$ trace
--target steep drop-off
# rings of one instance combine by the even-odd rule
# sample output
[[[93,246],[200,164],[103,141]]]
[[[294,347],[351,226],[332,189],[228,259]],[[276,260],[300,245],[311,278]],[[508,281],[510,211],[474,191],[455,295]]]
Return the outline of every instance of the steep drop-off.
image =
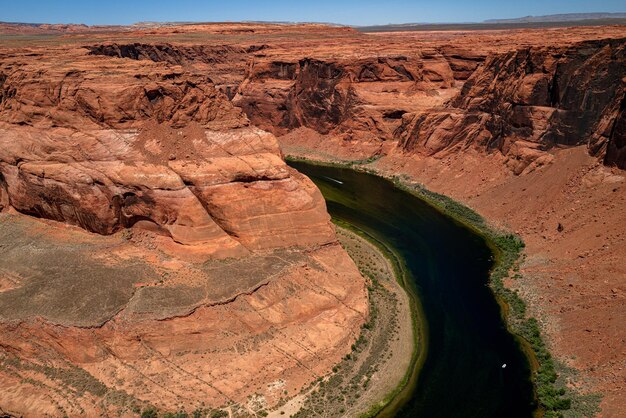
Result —
[[[304,58],[298,61],[284,62],[253,60],[232,102],[245,111],[253,123],[281,136],[297,128],[309,129],[321,135],[331,135],[348,141],[355,140],[380,147],[381,141],[392,139],[403,114],[415,107],[428,102],[433,91],[453,88],[456,80],[463,80],[482,60],[481,56],[449,57],[438,51],[419,51],[415,54],[362,58],[353,60]]]
[[[11,229],[29,217],[14,215],[15,210],[110,235],[79,234],[99,240],[119,240],[104,249],[85,247],[88,257],[128,270],[128,260],[146,260],[150,279],[121,285],[129,292],[103,303],[96,318],[75,322],[85,311],[77,307],[69,319],[58,315],[66,301],[59,297],[35,321],[37,302],[11,307],[26,319],[6,318],[8,339],[2,372],[9,389],[1,392],[18,411],[27,392],[34,411],[112,410],[106,399],[131,399],[122,405],[153,402],[162,407],[193,404],[199,377],[236,401],[259,407],[249,385],[271,403],[277,402],[284,383],[290,397],[344,354],[339,347],[355,337],[367,306],[362,279],[336,244],[319,194],[308,181],[284,166],[273,133],[284,153],[328,160],[368,163],[368,168],[390,176],[399,175],[465,202],[498,226],[520,233],[526,242],[526,258],[517,280],[507,282],[529,302],[528,312],[538,318],[554,356],[577,372],[563,375],[571,387],[602,394],[603,415],[616,417],[626,406],[625,305],[624,268],[626,229],[624,55],[626,27],[361,34],[351,29],[318,25],[229,24],[144,25],[100,31],[76,27],[35,27],[25,32],[65,32],[65,36],[7,37],[0,51],[1,172],[0,207]],[[51,372],[36,358],[58,352],[66,334],[54,339],[50,322],[71,320],[63,332],[74,332],[79,323],[117,332],[81,330],[80,338],[95,357],[78,358],[55,353],[55,362],[70,359],[106,385],[109,394],[81,400],[74,385],[56,387],[63,393],[48,399]],[[309,257],[268,281],[244,280],[254,276],[245,269],[225,296],[206,289],[221,289],[228,280],[204,273],[207,256],[269,257],[301,241],[307,241],[294,254]],[[47,300],[41,272],[5,270],[0,270],[0,294],[14,301],[19,289],[28,301]],[[191,353],[159,343],[158,356],[140,341],[170,334],[181,341],[197,334],[225,344],[208,347],[199,342]],[[15,257],[26,248],[42,257],[33,269],[68,254],[51,254],[16,238]],[[231,323],[200,330],[205,309],[217,318],[237,318],[236,337],[230,334]],[[111,351],[111,342],[133,334],[127,330],[138,330],[128,352]],[[41,240],[41,229],[30,227],[12,234]],[[42,335],[43,347],[34,347],[17,333]],[[187,373],[206,360],[221,372]],[[69,278],[87,277],[78,262]],[[170,295],[165,309],[146,308]],[[189,334],[178,334],[180,321],[189,321]],[[276,330],[292,336],[285,348]],[[114,363],[126,370],[122,376],[113,376]],[[218,382],[241,382],[226,391]],[[55,228],[44,234],[68,239]],[[223,398],[208,396],[210,405],[218,405]],[[277,298],[259,296],[271,288]],[[148,315],[148,326],[135,321]],[[335,330],[325,339],[321,329]],[[30,359],[22,367],[14,358]],[[19,261],[5,257],[10,267]],[[242,362],[227,363],[242,354]],[[137,386],[151,381],[145,391]]]
[[[164,411],[207,409],[229,406],[230,410],[251,413],[272,407],[330,370],[350,349],[369,313],[365,281],[338,242],[321,194],[311,181],[285,164],[275,136],[250,125],[246,116],[206,77],[163,61],[132,60],[90,55],[85,48],[41,48],[34,51],[0,49],[0,253],[0,413],[21,416],[133,415],[152,405]]]
[[[593,29],[575,28],[544,31],[498,31],[482,33],[428,33],[377,35],[350,41],[339,40],[324,49],[291,44],[291,53],[266,51],[267,56],[254,58],[233,102],[241,106],[254,124],[274,129],[285,153],[315,159],[367,164],[370,170],[423,184],[430,189],[457,198],[487,217],[492,224],[521,234],[527,245],[526,260],[516,281],[507,282],[529,301],[528,314],[538,317],[549,344],[562,368],[561,378],[584,394],[597,393],[602,397],[603,416],[619,416],[626,406],[623,401],[626,388],[625,330],[621,324],[625,311],[624,267],[626,230],[624,156],[625,29],[617,26]],[[399,60],[413,79],[394,69]],[[580,412],[589,407],[578,404],[573,407]],[[437,71],[423,72],[437,62]]]
[[[548,156],[544,151],[556,146],[587,145],[591,154],[600,157],[605,164],[626,168],[626,162],[621,157],[624,138],[619,126],[623,124],[620,106],[624,98],[626,70],[626,40],[612,40],[583,42],[566,48],[529,48],[490,56],[482,67],[469,78],[458,95],[440,109],[426,111],[406,117],[402,125],[396,132],[400,147],[406,151],[436,154],[446,150],[477,146],[487,151],[495,149],[510,157],[509,165],[517,175],[534,162],[543,163]]]

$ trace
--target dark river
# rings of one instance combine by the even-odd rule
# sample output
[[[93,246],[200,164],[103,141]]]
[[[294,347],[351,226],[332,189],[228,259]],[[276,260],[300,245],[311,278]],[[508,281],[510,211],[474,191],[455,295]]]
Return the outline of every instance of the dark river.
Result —
[[[528,361],[514,338],[507,330],[501,317],[499,306],[487,283],[494,256],[483,238],[440,212],[420,199],[395,187],[392,183],[382,178],[348,169],[315,166],[297,162],[288,163],[310,177],[321,190],[326,199],[329,212],[332,216],[368,233],[392,249],[403,260],[422,306],[424,318],[419,319],[427,323],[427,354],[414,389],[401,409],[391,414],[399,417],[458,418],[489,418],[532,417],[535,407]]]

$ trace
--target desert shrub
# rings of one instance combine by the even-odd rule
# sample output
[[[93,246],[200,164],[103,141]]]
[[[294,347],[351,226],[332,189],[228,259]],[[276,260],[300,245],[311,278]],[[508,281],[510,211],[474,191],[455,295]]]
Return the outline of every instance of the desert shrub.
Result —
[[[158,418],[158,414],[157,410],[153,407],[150,407],[146,409],[141,413],[141,418]]]
[[[179,412],[171,413],[173,412],[168,412],[163,415],[163,418],[189,418],[189,415],[184,411],[177,411]]]

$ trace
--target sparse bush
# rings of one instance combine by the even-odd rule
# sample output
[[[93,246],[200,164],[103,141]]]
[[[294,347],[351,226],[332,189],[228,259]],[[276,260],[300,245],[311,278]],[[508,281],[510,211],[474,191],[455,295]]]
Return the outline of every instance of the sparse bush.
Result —
[[[224,418],[229,416],[228,412],[224,410],[215,410],[211,412],[210,417],[213,418]]]
[[[141,413],[141,418],[158,418],[158,413],[155,407],[150,407],[146,409]]]
[[[540,365],[534,376],[534,380],[540,405],[545,411],[544,417],[549,418],[562,417],[559,411],[570,409],[572,400],[564,397],[566,393],[565,389],[556,387],[557,374],[551,356],[542,339],[539,325],[535,318],[526,318],[526,305],[517,293],[504,287],[503,279],[509,277],[511,270],[518,272],[519,268],[518,260],[525,245],[519,236],[509,233],[501,233],[489,227],[481,216],[471,209],[443,195],[429,191],[420,185],[406,185],[401,177],[396,176],[392,180],[396,186],[404,190],[418,195],[452,217],[459,220],[482,234],[495,248],[496,262],[491,272],[490,283],[495,294],[503,300],[510,307],[510,314],[509,321],[515,332],[529,342]],[[515,274],[515,278],[520,279],[521,275]]]
[[[189,415],[184,411],[177,411],[179,412],[171,413],[173,412],[168,412],[163,415],[163,418],[189,418]]]

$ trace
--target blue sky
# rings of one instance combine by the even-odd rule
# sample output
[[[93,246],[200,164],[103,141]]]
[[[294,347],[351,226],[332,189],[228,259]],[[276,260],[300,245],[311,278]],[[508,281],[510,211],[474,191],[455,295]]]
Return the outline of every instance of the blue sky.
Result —
[[[249,20],[330,22],[359,25],[417,22],[457,22],[480,21],[492,18],[508,18],[532,15],[591,12],[626,12],[626,0],[593,1],[589,0],[443,0],[317,0],[313,1],[283,0],[268,1],[260,0],[208,0],[204,1],[180,0],[96,0],[69,0],[63,1],[41,0],[0,0],[0,21],[47,23],[126,24],[142,21],[232,21]]]

